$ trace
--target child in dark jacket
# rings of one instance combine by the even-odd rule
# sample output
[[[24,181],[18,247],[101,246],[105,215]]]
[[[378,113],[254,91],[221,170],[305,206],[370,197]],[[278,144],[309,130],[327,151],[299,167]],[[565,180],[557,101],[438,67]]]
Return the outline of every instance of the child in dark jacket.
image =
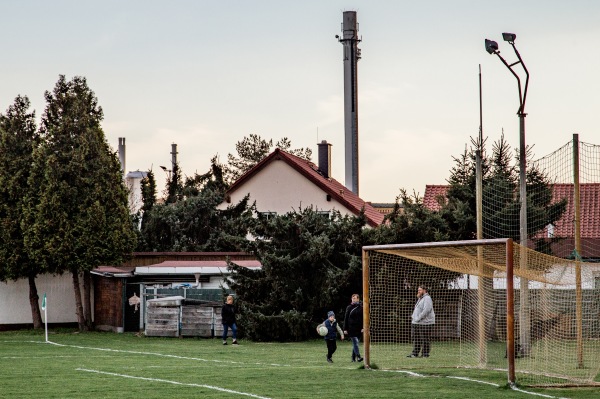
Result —
[[[236,321],[235,308],[233,302],[234,301],[233,296],[229,295],[226,300],[226,303],[223,305],[221,313],[222,318],[223,332],[222,339],[223,337],[223,345],[227,345],[227,340],[228,330],[230,327],[232,331],[233,345],[237,345],[237,328]]]
[[[328,311],[328,319],[323,322],[322,324],[317,327],[317,332],[320,326],[324,326],[328,329],[328,333],[324,338],[327,345],[328,352],[326,358],[329,363],[333,363],[332,356],[335,351],[336,351],[337,347],[336,338],[337,340],[337,333],[339,333],[343,341],[344,339],[344,334],[341,328],[338,324],[335,318],[335,313],[332,311]]]

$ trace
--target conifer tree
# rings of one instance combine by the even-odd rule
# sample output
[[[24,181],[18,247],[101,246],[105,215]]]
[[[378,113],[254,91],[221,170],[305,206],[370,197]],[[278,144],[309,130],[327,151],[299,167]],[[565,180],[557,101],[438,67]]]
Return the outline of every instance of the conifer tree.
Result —
[[[128,196],[117,156],[109,147],[100,124],[103,118],[103,113],[94,94],[83,77],[75,77],[68,82],[64,75],[60,75],[54,89],[45,93],[46,105],[40,128],[42,143],[34,153],[29,183],[37,188],[26,197],[24,233],[26,246],[32,259],[52,273],[68,273],[72,275],[78,321],[81,330],[89,330],[91,325],[90,270],[101,265],[120,264],[135,246],[135,237],[128,207]],[[82,274],[83,284],[79,281]]]
[[[352,293],[361,291],[361,249],[368,239],[365,229],[366,219],[362,213],[359,217],[343,216],[338,212],[333,212],[330,218],[311,208],[307,208],[268,218],[259,214],[256,226],[252,233],[258,239],[254,242],[254,250],[262,265],[262,270],[251,270],[231,264],[232,274],[227,284],[236,292],[240,308],[240,325],[249,338],[262,341],[298,341],[314,336],[314,327],[326,317],[327,310],[335,309],[336,313],[341,313]]]
[[[35,113],[29,110],[30,102],[27,96],[17,96],[13,104],[8,109],[5,114],[0,114],[0,281],[16,280],[27,277],[29,285],[29,298],[34,328],[42,328],[42,321],[39,306],[39,298],[35,281],[36,276],[44,272],[43,266],[32,261],[24,245],[22,225],[24,200],[30,190],[35,189],[36,185],[30,185],[28,181],[32,160],[33,152],[39,144],[39,136],[35,122]]]

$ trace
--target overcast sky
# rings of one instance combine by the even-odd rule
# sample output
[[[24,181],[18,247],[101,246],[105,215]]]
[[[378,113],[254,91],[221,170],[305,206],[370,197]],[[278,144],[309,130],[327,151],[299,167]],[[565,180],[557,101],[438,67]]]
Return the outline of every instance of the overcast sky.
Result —
[[[598,118],[600,110],[600,2],[596,1],[394,1],[280,0],[200,1],[3,1],[1,8],[0,112],[4,112],[18,94],[29,96],[39,121],[45,107],[43,91],[52,90],[60,74],[85,76],[104,111],[103,128],[108,142],[116,151],[119,137],[126,137],[128,171],[152,169],[160,180],[165,176],[159,165],[169,166],[171,143],[178,144],[180,166],[186,175],[207,172],[213,155],[218,154],[223,162],[243,137],[253,133],[275,141],[287,136],[295,147],[310,147],[317,162],[317,141],[326,140],[333,144],[332,176],[344,184],[343,68],[342,46],[334,37],[340,33],[343,10],[357,11],[362,57],[358,64],[360,197],[371,202],[393,202],[401,188],[423,194],[426,184],[445,184],[453,160],[479,132],[479,64],[483,74],[483,130],[490,143],[498,139],[502,131],[513,148],[518,148],[518,83],[498,58],[484,51],[484,38],[498,41],[501,53],[510,62],[517,61],[511,46],[502,41],[502,32],[517,33],[516,45],[531,75],[526,107],[526,138],[539,159],[571,141],[573,133],[579,133],[581,141],[600,145]]]

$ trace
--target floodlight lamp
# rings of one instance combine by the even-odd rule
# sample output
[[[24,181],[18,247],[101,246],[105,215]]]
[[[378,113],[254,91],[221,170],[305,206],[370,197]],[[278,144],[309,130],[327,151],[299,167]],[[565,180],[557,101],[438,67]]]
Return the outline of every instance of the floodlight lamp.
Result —
[[[516,34],[512,33],[502,33],[503,39],[503,40],[508,42],[513,44],[516,38]]]
[[[497,52],[498,50],[498,46],[497,42],[491,40],[485,39],[485,47],[486,51],[490,54],[493,54]]]

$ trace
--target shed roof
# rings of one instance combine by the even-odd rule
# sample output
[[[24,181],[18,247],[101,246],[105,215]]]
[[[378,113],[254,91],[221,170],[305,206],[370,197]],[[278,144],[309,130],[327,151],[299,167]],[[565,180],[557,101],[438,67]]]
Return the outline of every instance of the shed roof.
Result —
[[[186,275],[199,273],[204,275],[211,274],[216,275],[224,273],[228,273],[227,269],[228,265],[226,260],[203,260],[199,261],[177,260],[170,260],[155,264],[135,267],[134,275],[169,275],[186,274]],[[257,260],[237,260],[231,262],[243,267],[254,269],[258,269],[262,267],[261,263]]]

